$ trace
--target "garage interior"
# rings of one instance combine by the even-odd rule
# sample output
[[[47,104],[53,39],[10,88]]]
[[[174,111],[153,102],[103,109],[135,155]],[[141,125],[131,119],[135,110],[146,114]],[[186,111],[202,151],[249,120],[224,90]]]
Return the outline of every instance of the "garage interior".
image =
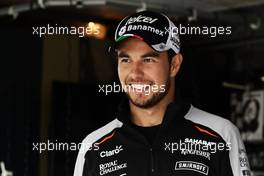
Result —
[[[118,83],[115,58],[107,51],[113,40],[115,27],[122,18],[134,12],[146,9],[164,13],[173,19],[174,23],[188,26],[231,27],[231,35],[217,35],[213,37],[209,35],[181,35],[182,50],[184,61],[176,83],[184,97],[197,107],[230,120],[239,128],[244,135],[245,143],[251,167],[255,174],[260,176],[264,174],[264,56],[264,0],[188,0],[184,1],[176,0],[72,0],[1,0],[0,4],[1,74],[0,100],[1,132],[0,160],[8,171],[14,175],[37,176],[73,175],[74,164],[78,151],[36,151],[34,147],[36,143],[51,141],[55,142],[78,143],[89,133],[113,119],[119,102],[122,96],[119,92],[106,95],[98,91],[98,85]],[[77,35],[47,34],[40,36],[34,33],[34,29],[48,26],[86,26],[94,23],[102,25],[104,30],[104,35],[100,37],[89,35],[81,37]],[[252,108],[250,112],[245,110],[245,101],[254,98],[259,101],[259,109]],[[258,113],[253,124],[246,124],[242,120],[246,113]]]

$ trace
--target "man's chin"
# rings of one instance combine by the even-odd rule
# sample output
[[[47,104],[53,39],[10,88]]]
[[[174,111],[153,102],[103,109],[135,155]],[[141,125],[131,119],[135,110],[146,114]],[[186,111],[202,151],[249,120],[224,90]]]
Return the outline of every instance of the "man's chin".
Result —
[[[139,100],[134,100],[130,99],[130,102],[137,107],[141,108],[145,108],[143,109],[148,108],[151,106],[149,106],[147,101]]]
[[[133,95],[129,94],[128,96],[131,103],[136,106],[142,108],[148,108],[153,106],[153,103],[150,102],[152,102],[151,100],[153,99],[153,95],[147,94],[149,95],[147,95],[143,93],[138,93],[134,95],[133,93]]]

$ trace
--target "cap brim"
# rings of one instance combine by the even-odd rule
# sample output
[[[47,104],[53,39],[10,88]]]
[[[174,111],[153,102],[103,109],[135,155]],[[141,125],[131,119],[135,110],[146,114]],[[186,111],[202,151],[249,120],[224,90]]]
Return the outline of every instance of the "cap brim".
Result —
[[[109,53],[114,52],[116,52],[117,49],[120,44],[128,38],[133,37],[137,38],[143,41],[145,40],[141,37],[137,35],[133,34],[127,34],[129,35],[121,36],[118,38],[116,40],[111,46],[110,45],[108,51]]]
[[[144,38],[136,34],[126,34],[125,36],[121,36],[118,38],[117,38],[115,42],[110,46],[109,47],[108,51],[109,53],[116,52],[116,51],[121,43],[127,39],[132,37],[142,40],[144,42],[150,47],[154,50],[156,51],[149,42],[145,40],[144,39]],[[157,52],[161,52],[159,51],[157,51]]]

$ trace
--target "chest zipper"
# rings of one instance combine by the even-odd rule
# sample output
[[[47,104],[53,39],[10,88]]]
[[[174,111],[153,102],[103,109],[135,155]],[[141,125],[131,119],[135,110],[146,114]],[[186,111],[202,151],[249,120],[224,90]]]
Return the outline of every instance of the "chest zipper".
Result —
[[[154,167],[154,159],[153,152],[153,148],[150,148],[150,152],[151,166],[151,173],[153,174],[155,170]]]

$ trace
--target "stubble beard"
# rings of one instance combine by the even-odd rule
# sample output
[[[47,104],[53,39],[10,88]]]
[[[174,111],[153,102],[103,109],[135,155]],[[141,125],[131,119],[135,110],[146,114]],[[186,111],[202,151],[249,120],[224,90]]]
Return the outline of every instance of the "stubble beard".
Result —
[[[150,108],[156,105],[157,104],[167,95],[170,88],[170,86],[171,82],[169,78],[166,81],[164,89],[166,90],[164,91],[158,91],[151,94],[147,96],[152,96],[144,100],[139,96],[133,99],[127,91],[126,94],[132,104],[140,108],[141,108],[145,109]]]

